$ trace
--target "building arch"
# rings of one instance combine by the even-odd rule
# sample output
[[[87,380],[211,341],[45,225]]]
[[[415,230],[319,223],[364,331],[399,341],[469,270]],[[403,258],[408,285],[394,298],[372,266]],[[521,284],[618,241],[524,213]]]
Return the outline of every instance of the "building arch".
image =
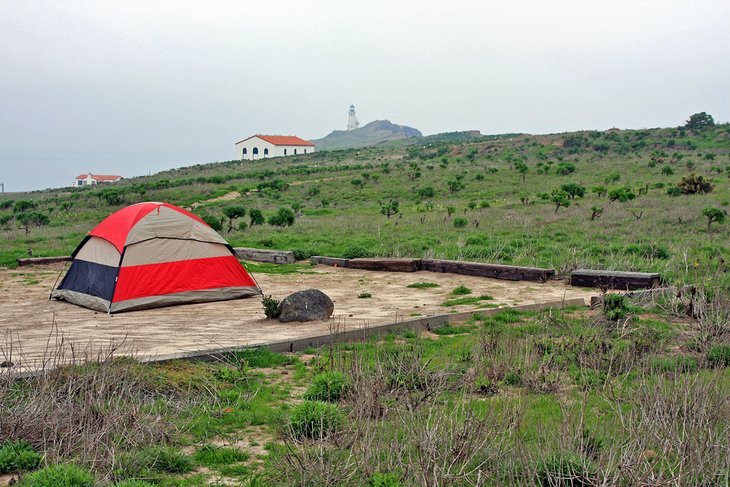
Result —
[[[268,148],[264,148],[264,156],[268,156],[269,154],[269,150]]]
[[[242,150],[242,158],[246,158],[244,157],[246,156],[248,152],[247,148],[244,147]]]

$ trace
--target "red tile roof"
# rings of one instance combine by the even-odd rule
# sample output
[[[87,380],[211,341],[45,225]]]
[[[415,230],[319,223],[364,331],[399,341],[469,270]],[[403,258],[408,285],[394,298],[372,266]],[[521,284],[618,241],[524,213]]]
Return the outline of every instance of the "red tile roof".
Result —
[[[238,142],[237,144],[244,141],[254,137],[257,137],[274,145],[281,146],[315,146],[315,144],[295,136],[262,135],[258,133],[257,135],[249,137]]]
[[[86,174],[82,174],[76,177],[77,180],[82,179],[87,179],[88,176],[98,181],[115,181],[122,178],[122,176],[114,175],[95,175],[88,173]]]

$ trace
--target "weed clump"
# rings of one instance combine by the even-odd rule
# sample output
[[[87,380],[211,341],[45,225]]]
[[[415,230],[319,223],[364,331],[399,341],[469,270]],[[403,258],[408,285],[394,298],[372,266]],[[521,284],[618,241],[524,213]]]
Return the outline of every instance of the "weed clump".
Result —
[[[360,292],[357,297],[361,299],[365,299],[373,297],[372,296],[372,294],[368,292]]]
[[[264,309],[264,313],[267,318],[271,319],[275,319],[279,317],[281,312],[280,307],[280,301],[273,298],[269,295],[262,298],[262,304]]]
[[[91,473],[84,469],[76,465],[70,464],[56,464],[31,473],[25,476],[22,481],[22,487],[93,487],[95,484],[95,480]]]
[[[436,288],[440,287],[440,285],[436,283],[430,282],[415,282],[417,283],[413,283],[406,286],[408,288],[423,289],[432,288]]]
[[[578,487],[595,485],[597,474],[596,467],[587,459],[576,454],[568,453],[550,455],[538,468],[537,475],[540,485],[553,487],[555,486]]]
[[[716,367],[730,367],[730,345],[726,344],[712,346],[707,353],[707,359],[711,366]]]
[[[621,294],[608,294],[604,296],[604,311],[607,319],[613,321],[617,321],[626,317],[629,312],[629,298]]]
[[[22,440],[16,441],[6,441],[0,444],[0,474],[4,474],[8,473],[35,469],[39,465],[42,460],[42,456],[34,450],[32,446],[29,442]]]
[[[198,463],[209,467],[213,466],[226,465],[244,461],[248,459],[248,456],[245,452],[232,448],[217,447],[212,445],[205,445],[196,451],[194,458]]]
[[[452,292],[453,295],[467,295],[472,293],[471,289],[463,285],[460,285],[455,288]]]
[[[304,394],[304,399],[311,401],[318,401],[337,402],[342,399],[349,389],[350,383],[348,378],[341,372],[335,371],[321,373],[315,376],[312,383]]]
[[[193,465],[191,459],[179,451],[171,447],[161,446],[152,446],[124,454],[119,460],[119,469],[120,475],[127,477],[141,477],[147,475],[151,472],[166,473],[186,473],[192,471]]]
[[[338,431],[342,425],[343,418],[340,410],[337,405],[319,401],[306,400],[292,408],[288,425],[289,433],[295,438],[301,438],[320,439]]]

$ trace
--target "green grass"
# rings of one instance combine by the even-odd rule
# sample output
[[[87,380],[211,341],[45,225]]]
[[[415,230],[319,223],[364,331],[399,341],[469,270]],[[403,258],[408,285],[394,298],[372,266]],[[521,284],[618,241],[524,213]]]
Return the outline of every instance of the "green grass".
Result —
[[[440,287],[440,285],[436,283],[432,282],[415,282],[417,283],[413,283],[406,286],[408,288],[423,289],[436,288]]]
[[[479,295],[481,296],[458,298],[450,299],[445,301],[441,305],[445,307],[450,307],[464,305],[470,305],[479,304],[483,301],[493,300],[494,298],[488,295]]]
[[[231,448],[218,447],[211,445],[204,445],[195,452],[194,459],[197,463],[209,467],[217,467],[245,461],[249,458],[248,454],[237,449]]]

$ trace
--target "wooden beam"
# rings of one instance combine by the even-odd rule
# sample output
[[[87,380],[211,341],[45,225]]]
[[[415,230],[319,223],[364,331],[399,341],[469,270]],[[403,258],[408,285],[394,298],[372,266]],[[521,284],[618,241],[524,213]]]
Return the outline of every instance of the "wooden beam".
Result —
[[[420,270],[420,259],[398,258],[357,258],[349,260],[349,267],[355,269],[378,271],[399,272],[414,272]]]
[[[651,288],[655,288],[661,286],[661,277],[659,273],[627,272],[617,271],[597,270],[580,269],[572,271],[570,279],[570,285],[584,287],[611,289],[631,290]]]
[[[549,269],[481,263],[447,260],[431,259],[422,259],[420,269],[433,272],[445,272],[458,274],[509,280],[523,280],[544,282],[555,277],[555,269]]]
[[[247,260],[280,264],[288,264],[295,263],[294,253],[291,251],[269,250],[249,248],[234,248],[235,253],[240,259]]]
[[[57,256],[55,257],[47,257],[25,258],[20,258],[16,259],[18,266],[23,266],[39,264],[50,264],[60,262],[64,262],[72,260],[72,256]]]

